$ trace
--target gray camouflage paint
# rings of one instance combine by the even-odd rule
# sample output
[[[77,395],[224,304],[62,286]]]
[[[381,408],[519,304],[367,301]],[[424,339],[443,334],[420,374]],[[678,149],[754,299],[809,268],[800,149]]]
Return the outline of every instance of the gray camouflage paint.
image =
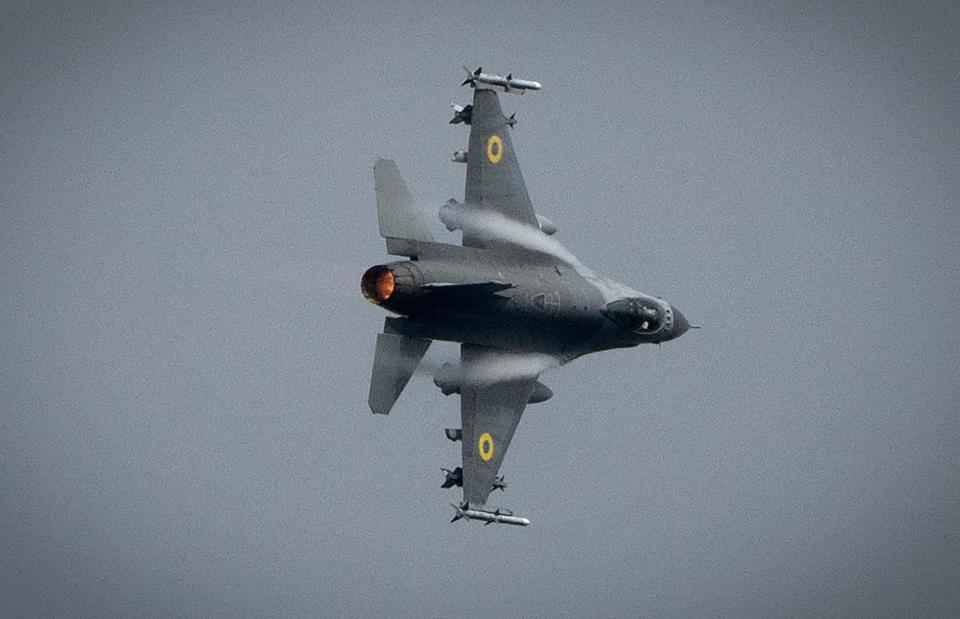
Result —
[[[552,254],[540,250],[537,235],[543,235],[528,195],[510,137],[512,123],[503,115],[497,93],[476,87],[473,100],[464,204],[449,202],[439,214],[450,230],[461,229],[464,247],[433,242],[393,161],[378,160],[374,170],[379,227],[390,251],[413,259],[370,267],[361,280],[362,293],[374,303],[403,317],[388,319],[377,340],[368,402],[373,413],[386,414],[400,395],[432,339],[461,343],[462,386],[458,390],[461,400],[463,505],[477,510],[485,505],[517,426],[534,389],[539,373],[521,377],[507,376],[489,384],[470,379],[469,367],[486,359],[494,365],[498,354],[556,356],[556,366],[592,352],[673,340],[690,327],[681,313],[670,305],[593,273],[554,241]],[[382,277],[389,278],[389,292],[381,292],[377,286]],[[514,237],[497,235],[497,227],[516,232]]]

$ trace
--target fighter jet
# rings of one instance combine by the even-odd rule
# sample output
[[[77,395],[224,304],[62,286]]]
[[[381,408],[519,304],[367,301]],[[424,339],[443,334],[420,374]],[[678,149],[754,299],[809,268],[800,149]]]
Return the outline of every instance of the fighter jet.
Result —
[[[540,84],[477,72],[464,82],[473,88],[464,201],[450,200],[440,208],[440,217],[448,229],[463,233],[461,245],[436,242],[417,209],[394,161],[381,159],[373,166],[379,228],[389,254],[408,258],[368,268],[360,280],[364,298],[392,313],[377,338],[368,402],[373,413],[388,415],[433,340],[460,343],[460,363],[443,365],[433,379],[444,394],[460,394],[461,428],[446,428],[446,438],[461,444],[462,466],[444,470],[443,488],[463,487],[463,497],[453,518],[526,526],[529,521],[502,509],[485,505],[492,490],[507,485],[498,473],[526,405],[547,400],[554,394],[538,379],[543,372],[590,353],[645,344],[657,344],[680,337],[690,325],[673,305],[593,272],[553,238],[557,226],[534,211],[511,139],[511,120],[502,114],[498,92],[501,84]]]

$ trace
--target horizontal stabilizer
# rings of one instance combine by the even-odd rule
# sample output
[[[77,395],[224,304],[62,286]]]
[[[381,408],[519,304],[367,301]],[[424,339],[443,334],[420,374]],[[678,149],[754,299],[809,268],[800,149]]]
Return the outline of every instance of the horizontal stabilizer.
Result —
[[[430,345],[431,340],[415,338],[389,333],[377,334],[377,340],[368,401],[372,413],[387,415],[410,379],[417,366]]]
[[[421,241],[432,241],[433,237],[422,215],[415,209],[412,197],[398,170],[397,164],[393,160],[380,159],[374,165],[374,176],[379,228],[381,236],[385,238],[406,239]]]

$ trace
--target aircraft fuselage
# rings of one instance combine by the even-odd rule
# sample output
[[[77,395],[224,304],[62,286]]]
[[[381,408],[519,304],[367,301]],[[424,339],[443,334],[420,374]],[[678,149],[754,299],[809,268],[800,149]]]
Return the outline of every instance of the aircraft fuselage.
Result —
[[[434,243],[418,243],[416,259],[375,266],[368,270],[362,282],[363,292],[369,300],[403,317],[389,321],[392,329],[407,336],[488,346],[504,350],[542,352],[568,360],[591,352],[663,341],[679,336],[687,327],[682,315],[665,303],[597,276],[580,264],[571,264],[552,255],[507,246],[482,249]],[[651,314],[649,322],[626,325],[610,307],[620,299],[642,299]]]

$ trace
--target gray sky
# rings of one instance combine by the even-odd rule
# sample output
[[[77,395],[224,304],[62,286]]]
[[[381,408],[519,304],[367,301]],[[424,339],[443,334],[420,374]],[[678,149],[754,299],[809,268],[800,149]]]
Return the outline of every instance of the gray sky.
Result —
[[[535,3],[441,3],[375,8],[303,3],[90,3],[4,3],[0,19],[0,614],[436,616],[940,616],[960,614],[960,329],[960,14],[955,3],[821,3],[584,4],[572,11]],[[447,524],[457,493],[440,489],[440,467],[456,465],[460,452],[441,432],[458,421],[458,404],[417,375],[389,418],[373,418],[365,404],[373,344],[384,314],[358,294],[362,270],[386,259],[376,228],[371,166],[377,157],[393,157],[430,214],[449,197],[462,198],[464,167],[448,161],[468,133],[448,123],[450,101],[467,102],[461,64],[542,80],[542,92],[502,100],[520,119],[513,136],[535,206],[559,225],[559,239],[593,269],[671,301],[703,328],[667,345],[592,355],[545,376],[556,398],[528,409],[503,468],[511,487],[499,501],[534,521],[528,529]],[[432,362],[455,358],[453,345],[432,348]]]

